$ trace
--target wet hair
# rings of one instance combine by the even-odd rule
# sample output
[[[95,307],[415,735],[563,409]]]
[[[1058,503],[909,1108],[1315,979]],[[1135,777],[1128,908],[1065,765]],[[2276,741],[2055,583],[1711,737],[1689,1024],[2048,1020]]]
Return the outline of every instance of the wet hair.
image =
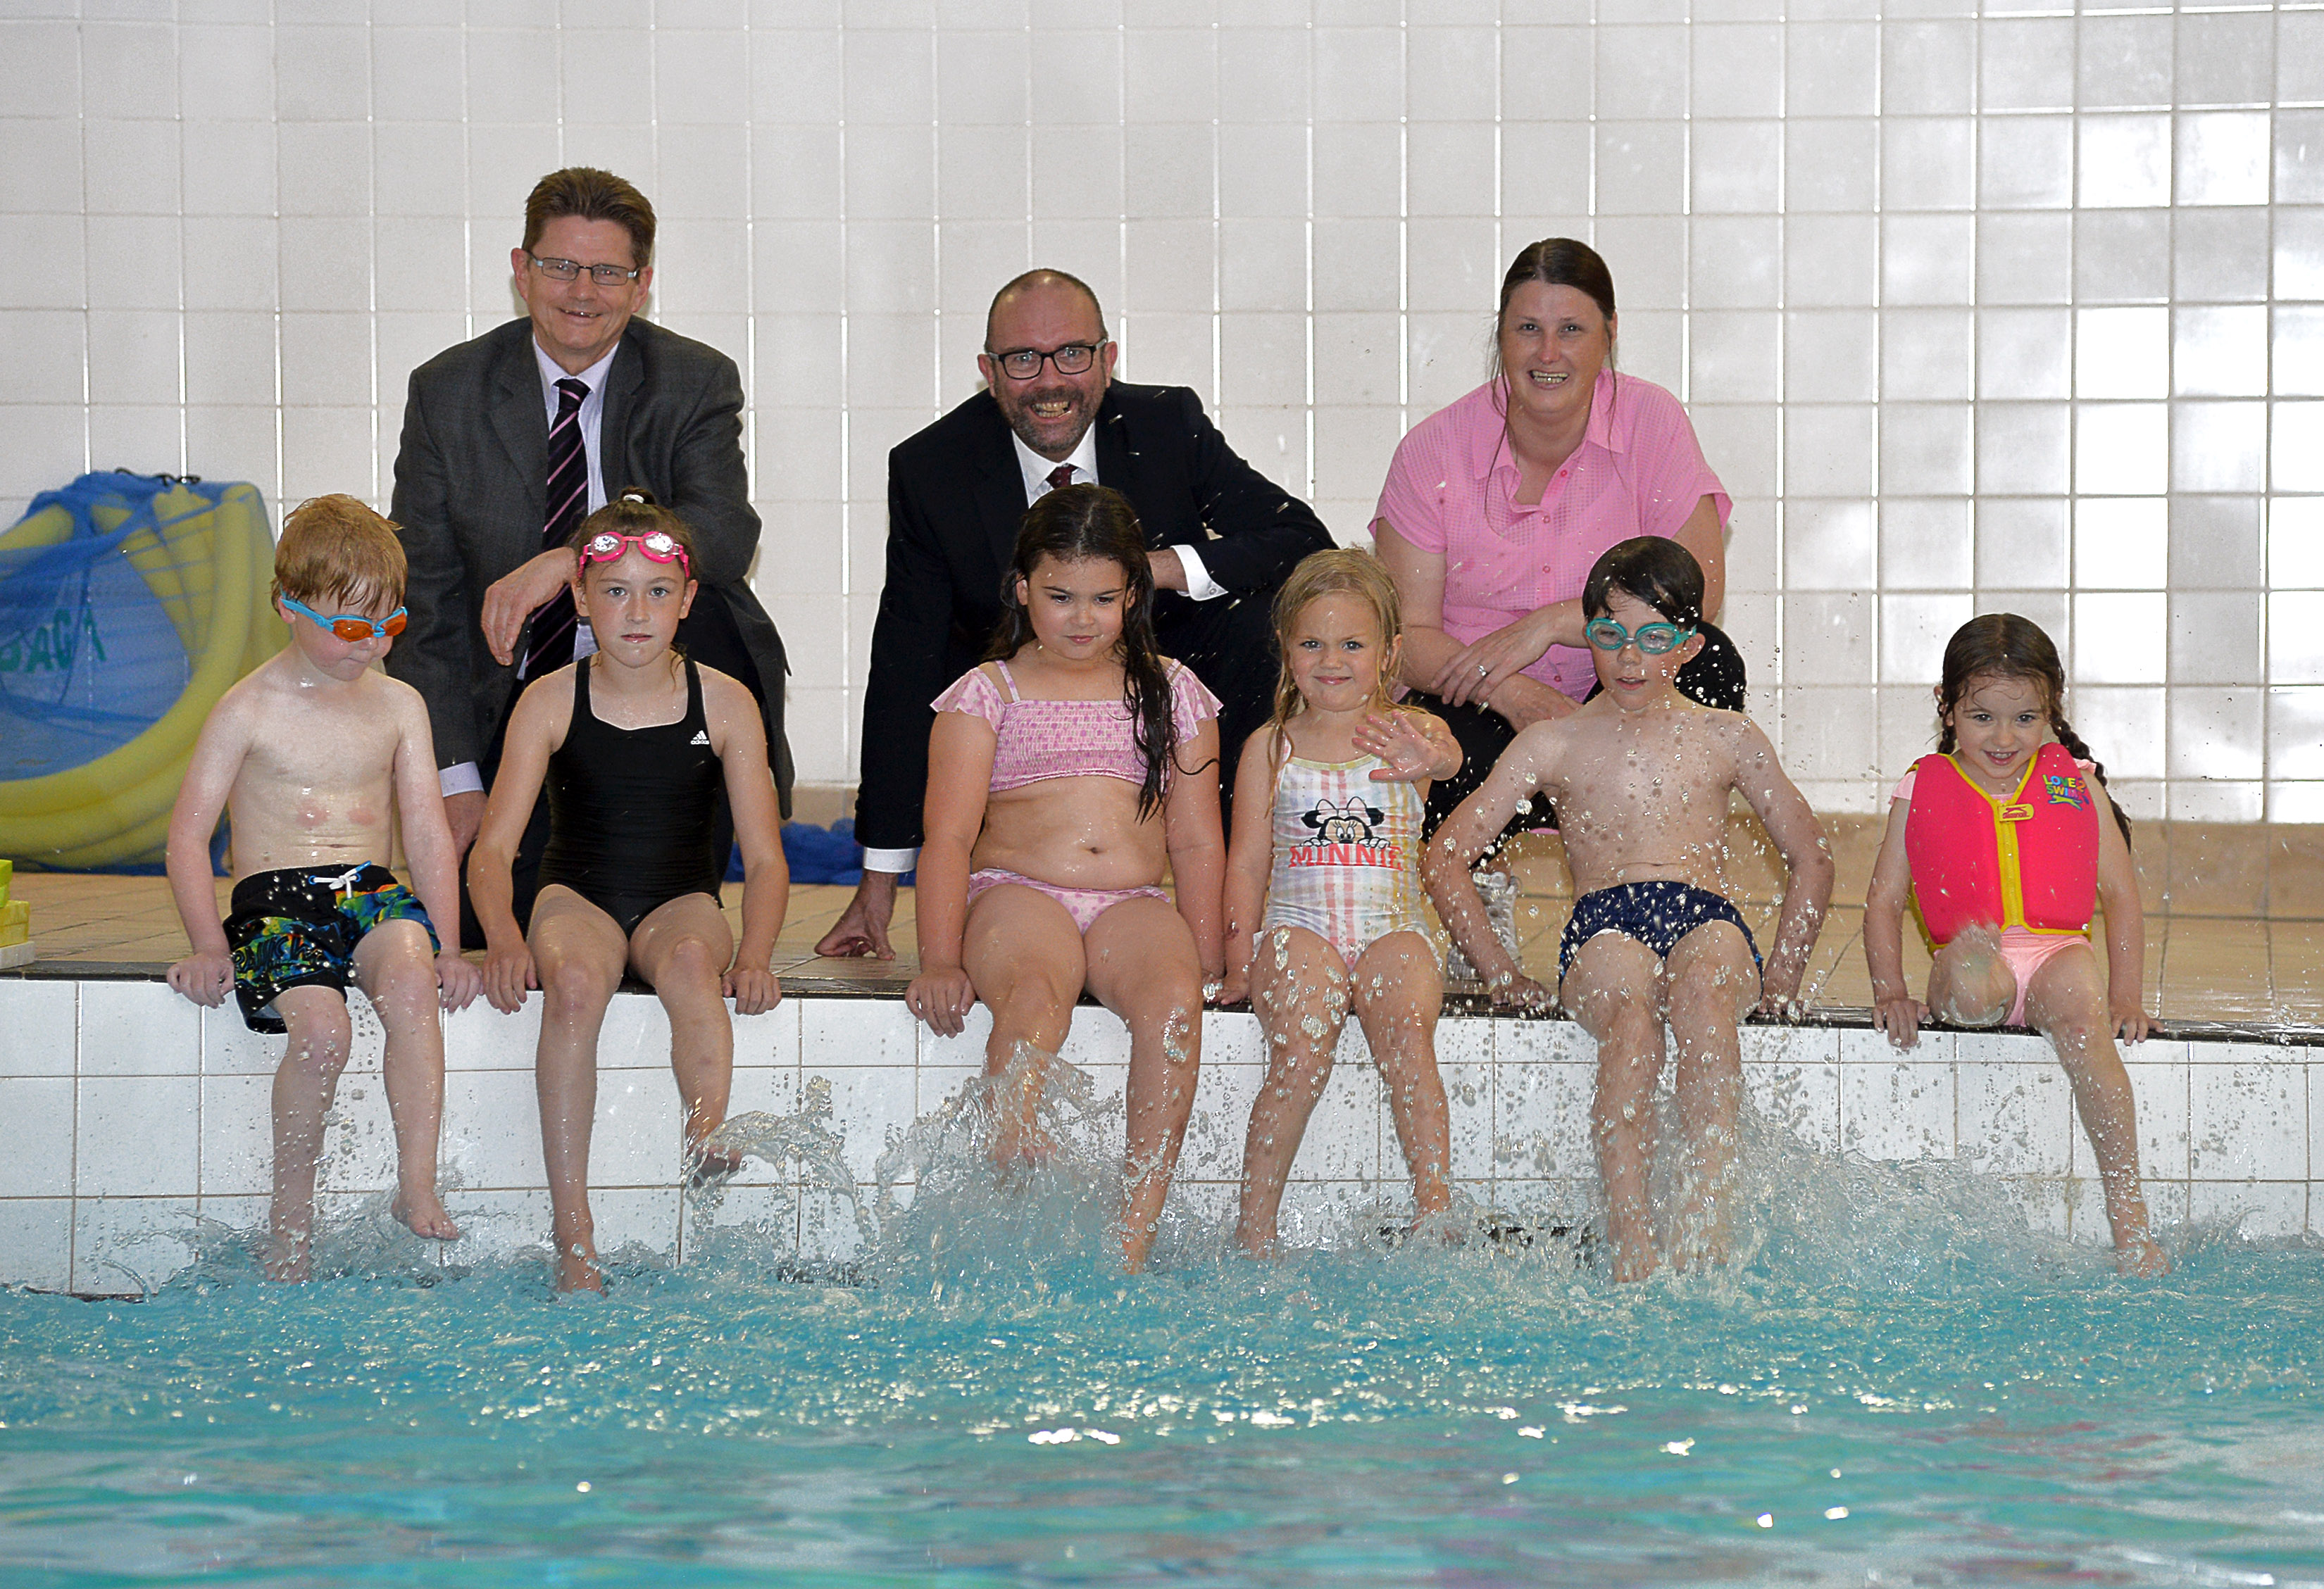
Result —
[[[1108,339],[1102,306],[1094,291],[1086,282],[1066,272],[1050,268],[1037,268],[1014,278],[999,289],[989,307],[984,335],[984,344],[987,354],[995,352],[992,346],[992,327],[1002,301],[1011,295],[1037,286],[1061,285],[1072,288],[1086,299],[1098,322],[1098,335],[1101,341]]]
[[[674,511],[659,505],[650,492],[641,487],[625,487],[604,506],[589,515],[569,538],[567,546],[577,551],[588,539],[604,531],[624,536],[641,536],[659,530],[669,535],[686,553],[684,569],[689,578],[699,579],[699,556],[696,540],[684,520]]]
[[[2067,683],[2055,644],[2036,623],[2012,612],[1979,615],[1960,628],[1946,645],[1940,687],[1938,754],[1951,755],[1958,744],[1950,717],[1972,684],[1981,677],[2033,681],[2041,690],[2052,733],[2076,760],[2089,762],[2126,842],[2131,837],[2131,823],[2106,787],[2104,770],[2068,721],[2061,708]]]
[[[1001,591],[1002,615],[982,660],[1008,660],[1037,638],[1026,605],[1016,594],[1019,581],[1028,582],[1045,557],[1066,563],[1092,560],[1112,562],[1122,570],[1126,588],[1118,651],[1124,673],[1123,703],[1132,718],[1134,744],[1147,765],[1137,809],[1141,821],[1159,811],[1177,748],[1170,682],[1155,638],[1151,610],[1155,588],[1142,527],[1130,501],[1118,491],[1097,484],[1074,484],[1045,492],[1025,513]]]
[[[630,182],[608,171],[590,167],[571,167],[548,174],[536,184],[526,202],[522,248],[530,253],[550,221],[569,216],[618,224],[629,234],[632,247],[632,267],[642,269],[650,264],[657,225],[651,203]]]
[[[286,518],[275,550],[272,594],[312,606],[327,603],[355,611],[382,602],[390,609],[403,604],[409,567],[395,526],[359,500],[346,494],[330,494],[305,501]]]
[[[1311,554],[1300,561],[1279,588],[1270,608],[1273,636],[1280,662],[1269,725],[1276,734],[1277,773],[1290,752],[1285,729],[1290,719],[1305,708],[1291,667],[1292,630],[1302,612],[1314,601],[1330,595],[1347,594],[1359,598],[1370,610],[1382,648],[1381,664],[1374,686],[1374,704],[1381,711],[1397,710],[1391,689],[1393,648],[1401,637],[1400,601],[1391,575],[1373,554],[1360,549],[1333,548]]]
[[[1610,271],[1602,257],[1587,243],[1572,238],[1552,237],[1532,243],[1519,252],[1506,272],[1489,336],[1491,351],[1490,372],[1497,380],[1505,374],[1500,359],[1500,335],[1515,290],[1527,282],[1571,287],[1595,301],[1609,327],[1617,317],[1615,292]],[[1608,365],[1610,370],[1614,361],[1609,341]]]
[[[1670,537],[1642,536],[1623,540],[1601,554],[1591,568],[1581,597],[1586,620],[1607,616],[1611,594],[1618,591],[1656,610],[1668,620],[1683,627],[1699,627],[1703,621],[1704,578],[1700,564],[1686,547]]]

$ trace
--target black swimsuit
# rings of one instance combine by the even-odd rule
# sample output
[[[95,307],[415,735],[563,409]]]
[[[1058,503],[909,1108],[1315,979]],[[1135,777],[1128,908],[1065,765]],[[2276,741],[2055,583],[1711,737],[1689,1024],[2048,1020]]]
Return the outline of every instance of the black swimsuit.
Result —
[[[646,915],[670,899],[698,892],[717,898],[726,859],[712,852],[712,817],[723,783],[723,763],[710,746],[696,664],[685,660],[687,696],[686,715],[676,723],[628,730],[604,722],[591,709],[589,657],[576,662],[573,714],[564,742],[550,757],[547,782],[551,814],[550,835],[540,863],[540,883],[564,885],[605,911],[628,936]]]

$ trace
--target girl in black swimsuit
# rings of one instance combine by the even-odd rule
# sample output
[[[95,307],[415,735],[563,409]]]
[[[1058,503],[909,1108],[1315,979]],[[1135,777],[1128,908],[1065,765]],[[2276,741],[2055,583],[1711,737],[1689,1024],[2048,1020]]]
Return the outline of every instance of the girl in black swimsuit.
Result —
[[[669,1015],[672,1064],[687,1111],[685,1142],[696,1182],[739,1167],[701,1145],[724,1116],[732,1079],[733,1033],[725,997],[743,1014],[763,1013],[781,997],[769,967],[788,895],[775,794],[759,708],[742,684],[678,654],[670,642],[696,592],[691,537],[677,517],[635,491],[588,518],[576,537],[575,602],[596,650],[530,684],[512,709],[504,751],[469,864],[470,891],[487,937],[486,994],[497,1009],[512,1014],[537,986],[545,995],[536,1070],[561,1290],[602,1288],[586,1188],[599,1026],[625,970],[651,986]],[[520,835],[546,781],[553,817],[528,939],[512,914],[510,867]],[[741,945],[737,947],[717,898],[725,857],[714,853],[714,811],[724,790],[745,863]]]

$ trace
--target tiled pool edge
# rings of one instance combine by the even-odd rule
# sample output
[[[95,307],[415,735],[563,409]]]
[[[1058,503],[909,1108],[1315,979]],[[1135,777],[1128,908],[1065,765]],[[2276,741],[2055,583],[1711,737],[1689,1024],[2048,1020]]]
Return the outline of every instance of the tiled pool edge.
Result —
[[[0,1284],[115,1294],[157,1285],[192,1260],[195,1231],[250,1227],[263,1222],[268,1160],[267,1094],[279,1042],[254,1038],[232,1010],[198,1011],[148,975],[0,976],[0,1118],[10,1122],[10,1152],[0,1155]],[[1886,1160],[1970,1158],[2007,1182],[2034,1224],[2090,1242],[2106,1236],[2091,1163],[2063,1076],[2042,1039],[2019,1034],[1932,1033],[1906,1054],[1840,1012],[1803,1024],[1748,1027],[1743,1057],[1753,1104],[1813,1149]],[[2250,1231],[2278,1235],[2311,1229],[2311,1179],[2324,1164],[2324,1033],[2183,1028],[2126,1052],[2140,1105],[2142,1155],[2155,1215],[2165,1223],[2244,1214]],[[866,1189],[884,1144],[980,1069],[982,1024],[948,1041],[919,1029],[897,1000],[794,986],[782,1007],[738,1021],[734,1110],[796,1110],[809,1076],[827,1079],[852,1171]],[[1477,1200],[1518,1212],[1585,1206],[1594,1180],[1585,1134],[1592,1047],[1571,1022],[1460,1014],[1443,1022],[1438,1048],[1454,1114],[1455,1177]],[[530,1071],[539,1007],[506,1018],[479,1006],[447,1019],[444,1161],[448,1200],[470,1234],[441,1253],[449,1263],[501,1257],[541,1242],[548,1223]],[[606,1020],[593,1169],[602,1245],[682,1257],[676,1098],[659,1004],[625,993]],[[1404,1171],[1374,1074],[1360,1061],[1339,1067],[1303,1148],[1286,1208],[1316,1212],[1397,1188]],[[1243,1123],[1260,1076],[1258,1031],[1247,1014],[1206,1016],[1204,1065],[1177,1199],[1213,1218],[1231,1215]],[[362,1021],[326,1153],[326,1216],[384,1199],[393,1166],[375,1026]],[[856,1239],[843,1200],[752,1167],[727,1195],[718,1223],[763,1227],[779,1256],[844,1257]],[[1124,1033],[1105,1011],[1082,1010],[1066,1056],[1094,1075],[1100,1098],[1120,1093],[1127,1066]],[[1361,1038],[1351,1031],[1343,1058],[1362,1060]]]

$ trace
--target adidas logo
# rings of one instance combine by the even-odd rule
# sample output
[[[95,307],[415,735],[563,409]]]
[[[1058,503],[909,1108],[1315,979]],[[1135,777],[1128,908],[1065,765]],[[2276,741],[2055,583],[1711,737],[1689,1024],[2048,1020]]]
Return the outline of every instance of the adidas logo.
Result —
[[[707,747],[710,743],[706,734],[706,730],[698,730],[688,744]]]

